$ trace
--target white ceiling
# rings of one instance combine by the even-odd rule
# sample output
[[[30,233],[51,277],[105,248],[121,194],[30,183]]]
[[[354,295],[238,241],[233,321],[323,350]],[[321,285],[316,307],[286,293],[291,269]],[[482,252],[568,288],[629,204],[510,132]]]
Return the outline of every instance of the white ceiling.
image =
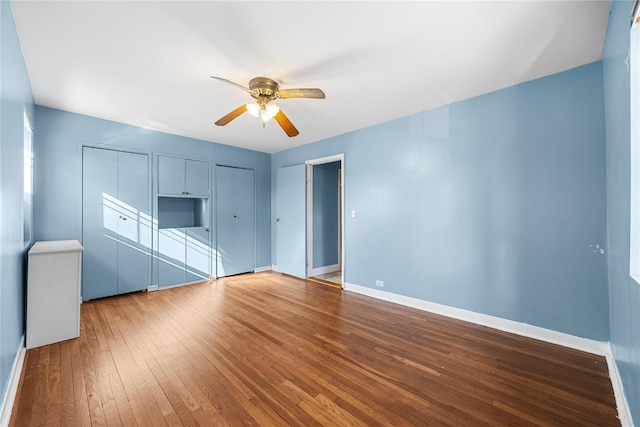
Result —
[[[13,0],[11,4],[36,104],[185,136],[271,153],[323,139],[586,64],[601,59],[611,1],[528,1],[322,2],[112,1],[43,1]],[[213,122],[252,98],[242,90],[209,78],[213,74],[247,86],[251,77],[266,76],[279,82],[281,88],[318,87],[325,91],[327,99],[286,99],[277,102],[301,133],[289,139],[273,120],[263,130],[260,119],[244,114],[224,127],[215,126]]]

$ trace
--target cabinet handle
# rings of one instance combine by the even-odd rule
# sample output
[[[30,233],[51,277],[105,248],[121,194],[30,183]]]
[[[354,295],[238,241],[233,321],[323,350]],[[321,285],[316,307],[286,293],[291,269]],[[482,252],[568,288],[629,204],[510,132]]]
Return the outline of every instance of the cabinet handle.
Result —
[[[233,215],[234,219],[235,218],[239,217],[237,215]]]

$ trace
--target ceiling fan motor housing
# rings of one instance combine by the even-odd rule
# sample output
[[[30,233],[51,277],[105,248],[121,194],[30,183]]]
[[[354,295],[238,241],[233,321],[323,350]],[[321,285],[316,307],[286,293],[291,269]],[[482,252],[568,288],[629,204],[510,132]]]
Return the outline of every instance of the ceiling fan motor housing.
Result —
[[[252,96],[256,99],[260,99],[261,97],[265,97],[271,100],[275,98],[276,94],[279,90],[279,84],[275,81],[271,79],[264,77],[257,77],[250,80],[249,85],[249,89],[253,92]]]

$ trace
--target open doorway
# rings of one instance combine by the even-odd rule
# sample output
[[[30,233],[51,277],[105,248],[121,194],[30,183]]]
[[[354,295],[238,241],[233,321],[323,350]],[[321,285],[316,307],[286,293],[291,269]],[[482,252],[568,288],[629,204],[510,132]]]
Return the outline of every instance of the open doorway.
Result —
[[[312,160],[306,162],[307,166],[307,279],[319,281],[325,284],[342,287],[344,282],[343,243],[343,155],[338,155]]]

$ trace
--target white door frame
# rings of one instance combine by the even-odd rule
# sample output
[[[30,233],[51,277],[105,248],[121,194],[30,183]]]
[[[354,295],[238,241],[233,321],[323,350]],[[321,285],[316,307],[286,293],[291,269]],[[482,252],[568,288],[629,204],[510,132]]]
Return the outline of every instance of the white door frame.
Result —
[[[307,200],[307,271],[307,277],[311,277],[313,269],[313,173],[312,175],[313,166],[340,161],[342,173],[340,175],[341,198],[340,202],[340,255],[339,263],[342,272],[341,283],[344,288],[345,262],[345,236],[344,229],[345,225],[344,216],[344,196],[345,192],[344,183],[345,170],[344,153],[338,154],[305,161],[306,168]]]

